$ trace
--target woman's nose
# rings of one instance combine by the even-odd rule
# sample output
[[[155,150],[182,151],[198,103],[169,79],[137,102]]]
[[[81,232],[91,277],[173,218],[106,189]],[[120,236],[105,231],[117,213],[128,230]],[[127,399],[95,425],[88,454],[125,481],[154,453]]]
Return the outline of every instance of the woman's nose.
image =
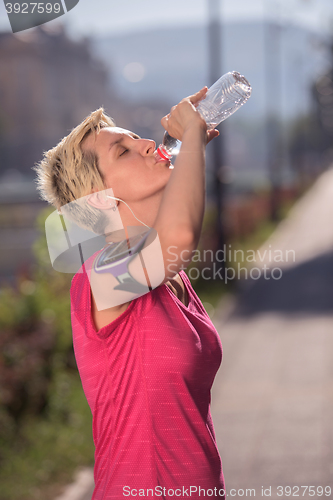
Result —
[[[147,156],[152,154],[154,153],[156,148],[156,144],[155,141],[148,139],[139,139],[138,142],[140,142],[140,151],[143,156]]]

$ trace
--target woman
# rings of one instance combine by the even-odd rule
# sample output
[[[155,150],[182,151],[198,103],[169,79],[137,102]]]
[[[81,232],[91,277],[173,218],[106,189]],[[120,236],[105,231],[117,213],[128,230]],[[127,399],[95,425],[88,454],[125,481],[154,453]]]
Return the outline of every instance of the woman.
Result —
[[[95,445],[95,488],[93,500],[141,496],[168,498],[172,496],[198,498],[203,496],[224,497],[224,480],[210,413],[210,390],[222,357],[222,351],[218,335],[183,270],[182,252],[186,251],[186,257],[196,248],[200,236],[205,204],[205,148],[207,143],[219,134],[217,130],[208,131],[205,122],[194,108],[207,92],[207,87],[182,101],[160,122],[171,135],[181,140],[183,145],[172,169],[169,161],[157,161],[154,141],[142,139],[129,131],[119,128],[100,110],[93,113],[54,149],[46,153],[44,159],[37,167],[39,186],[45,198],[59,208],[84,196],[88,198],[90,216],[79,208],[75,213],[76,222],[96,230],[95,212],[106,214],[117,208],[125,228],[144,224],[156,230],[163,257],[165,276],[161,285],[135,299],[110,307],[99,307],[95,292],[91,293],[89,272],[76,273],[71,288],[72,322],[75,354],[84,390],[93,414],[93,433]],[[100,195],[101,191],[111,189],[115,195],[109,198]],[[170,246],[174,257],[170,266]]]

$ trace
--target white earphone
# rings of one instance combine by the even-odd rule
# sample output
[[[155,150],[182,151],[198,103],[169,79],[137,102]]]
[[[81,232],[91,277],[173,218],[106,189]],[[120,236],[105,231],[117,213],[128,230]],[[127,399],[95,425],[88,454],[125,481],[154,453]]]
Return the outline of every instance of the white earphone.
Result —
[[[132,210],[127,203],[120,199],[112,196],[106,195],[107,198],[112,199],[119,201],[123,203],[128,207],[132,214],[138,222],[139,222],[148,228],[151,229],[150,227],[136,217]],[[112,209],[115,211],[117,207],[115,204],[114,207]]]

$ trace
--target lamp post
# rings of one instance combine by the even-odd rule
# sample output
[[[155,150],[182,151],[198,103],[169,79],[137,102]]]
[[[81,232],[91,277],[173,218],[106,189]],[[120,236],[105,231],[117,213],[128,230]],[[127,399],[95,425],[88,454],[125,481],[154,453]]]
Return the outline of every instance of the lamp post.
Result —
[[[270,3],[269,0],[266,4],[266,20],[264,28],[265,42],[265,76],[267,120],[266,127],[267,160],[267,167],[270,186],[270,217],[272,221],[277,221],[279,216],[281,173],[281,157],[279,149],[279,142],[281,129],[280,122],[280,117],[276,105],[281,106],[281,77],[280,73],[281,67],[281,27],[278,22],[270,20],[270,13],[269,11]],[[275,90],[273,98],[271,89]]]
[[[221,36],[220,9],[220,0],[208,0],[209,21],[208,30],[209,69],[209,75],[210,85],[220,78],[222,71]],[[224,146],[224,138],[220,130],[220,136],[212,142],[213,173],[214,185],[214,192],[217,212],[216,221],[217,249],[223,249],[225,241],[225,235],[222,216],[223,208],[223,181],[222,176],[223,172]]]

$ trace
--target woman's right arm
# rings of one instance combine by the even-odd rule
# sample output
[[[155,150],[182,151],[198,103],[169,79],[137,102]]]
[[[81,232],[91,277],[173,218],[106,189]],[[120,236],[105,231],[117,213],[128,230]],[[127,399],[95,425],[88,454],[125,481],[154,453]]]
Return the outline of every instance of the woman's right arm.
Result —
[[[190,260],[192,253],[196,248],[200,237],[205,206],[205,149],[208,142],[219,134],[217,130],[207,131],[207,127],[205,122],[194,107],[206,94],[208,88],[204,88],[198,93],[183,100],[171,110],[170,114],[163,118],[161,122],[170,135],[182,141],[181,149],[176,159],[172,173],[165,189],[154,227],[157,232],[162,250],[166,274],[164,282],[177,274],[186,260]]]
[[[142,255],[146,266],[149,280],[146,280],[141,261],[138,256],[129,264],[129,269],[133,277],[141,284],[148,284],[155,288],[175,276],[183,266],[185,260],[191,260],[191,254],[196,248],[200,237],[205,205],[205,149],[208,142],[219,134],[216,129],[208,132],[206,124],[194,107],[205,95],[208,88],[204,88],[198,93],[183,100],[171,110],[170,114],[161,120],[163,126],[171,135],[182,141],[181,148],[169,180],[164,192],[157,216],[153,226],[156,232],[151,232],[142,251]],[[94,292],[93,311],[93,318],[97,328],[107,324],[120,314],[128,305],[130,299],[126,296],[122,302],[118,295],[125,292],[114,292],[114,277],[105,275],[105,279],[109,279],[110,283],[102,283],[102,278],[93,272],[91,278],[91,284]],[[157,232],[158,238],[155,238]]]

